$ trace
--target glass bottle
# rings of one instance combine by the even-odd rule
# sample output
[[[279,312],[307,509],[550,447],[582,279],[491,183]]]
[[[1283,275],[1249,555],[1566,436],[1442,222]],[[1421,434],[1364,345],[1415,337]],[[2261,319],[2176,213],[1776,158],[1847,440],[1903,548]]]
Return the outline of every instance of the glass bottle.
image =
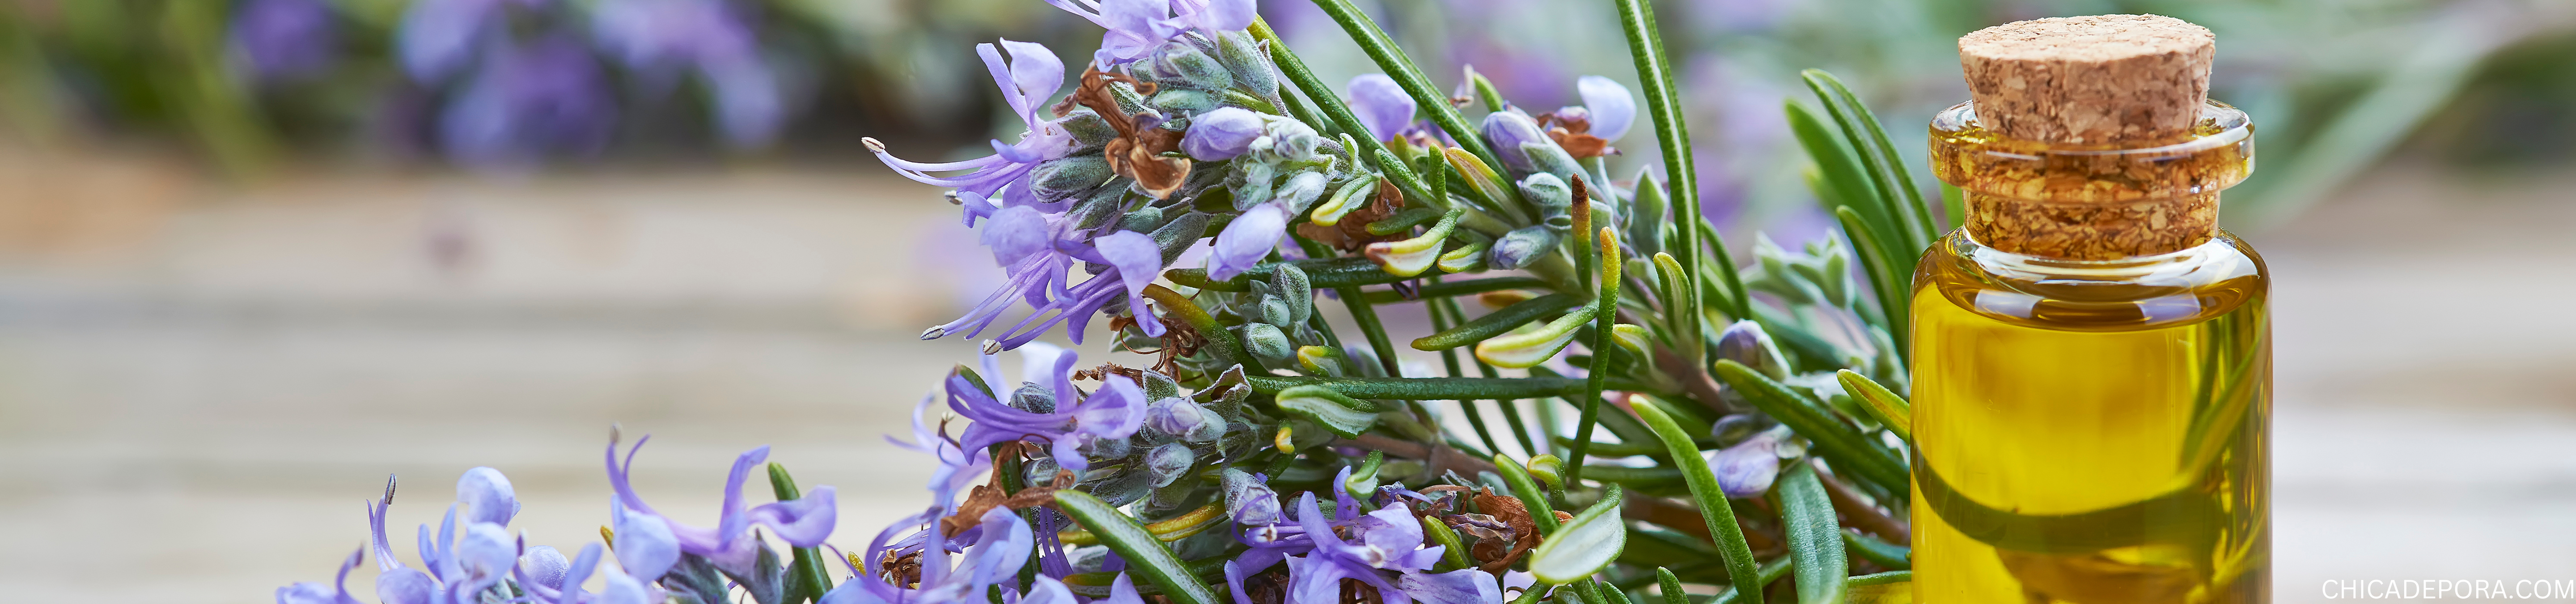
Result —
[[[2253,169],[2252,126],[2243,112],[2211,101],[2187,137],[2131,147],[2052,144],[2010,138],[1980,126],[1972,102],[1936,115],[1929,129],[1933,160],[1939,178],[1963,190],[1967,225],[1934,244],[1917,266],[1912,302],[1914,598],[1927,603],[2063,602],[2081,604],[2268,602],[2270,360],[2266,268],[2251,246],[2214,225],[2219,190],[2241,181]],[[1981,240],[2011,241],[2012,252]]]

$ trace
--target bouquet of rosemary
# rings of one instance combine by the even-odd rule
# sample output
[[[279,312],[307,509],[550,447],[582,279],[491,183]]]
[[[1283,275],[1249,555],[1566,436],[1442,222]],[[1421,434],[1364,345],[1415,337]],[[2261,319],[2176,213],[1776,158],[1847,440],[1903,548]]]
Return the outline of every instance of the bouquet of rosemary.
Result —
[[[1703,215],[1676,88],[1648,1],[1616,0],[1645,100],[1605,77],[1576,81],[1584,105],[1530,115],[1469,69],[1447,95],[1348,0],[1316,0],[1382,68],[1335,93],[1254,14],[1253,0],[1048,0],[1109,30],[1074,83],[1048,47],[1005,40],[976,49],[1028,132],[982,159],[937,164],[898,159],[872,138],[866,144],[903,176],[947,188],[1010,279],[965,316],[922,335],[988,337],[980,364],[956,368],[917,414],[910,447],[936,461],[928,505],[858,548],[825,544],[836,520],[832,487],[800,489],[779,464],[765,466],[776,502],[751,505],[740,490],[767,458],[763,447],[736,460],[713,526],[661,515],[627,484],[635,453],[612,438],[604,461],[616,494],[602,539],[571,555],[512,536],[506,526],[518,508],[506,477],[487,467],[467,472],[439,529],[419,528],[420,569],[403,566],[385,538],[382,500],[371,509],[381,602],[426,602],[993,603],[1248,604],[1574,602],[1754,602],[1789,597],[1808,604],[1900,594],[1907,578],[1908,406],[1887,384],[1903,385],[1909,265],[1936,236],[1935,218],[1871,114],[1829,74],[1807,72],[1823,111],[1792,103],[1788,118],[1816,165],[1808,178],[1849,239],[1789,251],[1761,240],[1753,264],[1738,266]],[[1095,366],[1036,338],[1059,327],[1076,344],[1098,319],[1124,349],[1152,354],[1151,367]],[[1604,162],[1644,108],[1665,165],[1620,178]],[[1378,318],[1382,305],[1424,304],[1436,330],[1400,343]],[[339,584],[303,583],[278,590],[280,604],[355,602]],[[1397,362],[1397,345],[1440,353],[1446,375],[1409,375]],[[1337,302],[1352,320],[1337,329],[1315,307]],[[1452,433],[1441,419],[1454,405],[1473,435]],[[1212,237],[1203,263],[1180,263],[1186,250]],[[921,417],[941,401],[964,425]],[[1022,360],[1017,380],[999,366],[1006,349]],[[995,326],[1023,301],[1027,318]]]

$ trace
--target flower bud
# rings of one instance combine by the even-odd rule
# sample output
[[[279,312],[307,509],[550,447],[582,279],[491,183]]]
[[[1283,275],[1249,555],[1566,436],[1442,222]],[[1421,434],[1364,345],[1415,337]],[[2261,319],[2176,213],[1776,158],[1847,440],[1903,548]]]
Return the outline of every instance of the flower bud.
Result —
[[[1250,323],[1239,328],[1245,347],[1255,356],[1265,361],[1275,361],[1288,359],[1295,354],[1296,345],[1277,327],[1269,324],[1257,323]]]
[[[1572,205],[1572,191],[1566,181],[1554,175],[1542,172],[1529,175],[1517,183],[1520,190],[1529,201],[1539,208],[1541,217],[1552,217],[1565,213]]]
[[[1533,119],[1515,110],[1490,113],[1484,120],[1481,130],[1507,168],[1521,174],[1544,172],[1564,176],[1581,172],[1570,155],[1541,129]]]
[[[1265,141],[1256,141],[1252,150],[1265,160],[1310,161],[1317,159],[1317,150],[1322,143],[1322,136],[1305,123],[1288,119],[1267,120],[1265,131]]]
[[[1543,254],[1551,252],[1561,243],[1561,235],[1555,230],[1543,225],[1535,225],[1517,229],[1505,234],[1502,238],[1493,243],[1490,258],[1492,268],[1503,270],[1517,269]]]
[[[1237,523],[1250,527],[1266,526],[1279,523],[1282,519],[1281,506],[1276,492],[1266,485],[1263,477],[1247,473],[1239,469],[1229,468],[1222,473],[1222,483],[1228,515]]]
[[[1740,320],[1728,326],[1721,334],[1715,347],[1717,358],[1732,360],[1754,369],[1776,380],[1788,378],[1788,373],[1781,354],[1771,339],[1758,323],[1750,320]]]
[[[1055,202],[1091,190],[1115,175],[1108,165],[1105,157],[1094,155],[1075,155],[1042,163],[1032,172],[1031,191],[1043,202]]]
[[[1304,171],[1293,176],[1274,193],[1274,199],[1284,203],[1290,216],[1302,213],[1325,192],[1328,177],[1321,171]]]
[[[1156,488],[1165,487],[1184,475],[1195,464],[1195,453],[1188,445],[1177,442],[1170,442],[1156,447],[1147,453],[1145,461],[1145,469],[1151,478],[1151,484]]]
[[[1033,383],[1024,383],[1010,394],[1010,398],[1005,402],[1012,407],[1034,413],[1047,414],[1054,413],[1055,407],[1054,393],[1049,388]]]
[[[1265,119],[1259,114],[1239,107],[1221,107],[1198,115],[1192,119],[1181,143],[1182,150],[1192,158],[1203,161],[1219,161],[1233,158],[1247,152],[1251,144],[1263,135]]]
[[[1146,426],[1184,441],[1199,443],[1212,442],[1222,435],[1225,428],[1223,418],[1190,399],[1176,396],[1159,400],[1148,407],[1144,422]]]
[[[1313,289],[1306,273],[1297,265],[1284,263],[1273,270],[1270,285],[1281,301],[1288,306],[1290,323],[1281,325],[1302,325],[1307,323],[1312,316],[1313,306]]]
[[[1220,34],[1218,39],[1220,57],[1233,78],[1236,85],[1252,92],[1255,96],[1266,97],[1276,94],[1279,85],[1274,74],[1275,68],[1268,55],[1245,31],[1228,31]]]
[[[1217,106],[1218,102],[1216,97],[1205,91],[1186,88],[1167,88],[1154,95],[1149,102],[1156,107],[1167,112],[1186,114],[1194,114],[1210,110]]]
[[[1725,495],[1730,498],[1747,498],[1759,496],[1769,490],[1778,474],[1780,461],[1776,451],[1785,435],[1785,427],[1761,432],[1726,449],[1704,453],[1712,471]]]
[[[556,590],[560,590],[572,563],[555,548],[548,546],[533,546],[520,556],[518,563],[520,569],[532,583]]]
[[[1042,457],[1030,460],[1023,467],[1023,478],[1024,484],[1033,485],[1042,485],[1051,484],[1061,467],[1052,457]]]
[[[1172,40],[1158,49],[1153,59],[1152,72],[1160,86],[1192,88],[1202,90],[1223,90],[1232,83],[1233,75],[1222,63],[1190,44],[1179,40]]]
[[[489,467],[477,467],[464,472],[457,484],[458,502],[464,504],[465,512],[459,519],[464,522],[483,522],[506,525],[515,515],[521,506],[514,496],[514,490],[508,479],[497,470]]]
[[[1281,297],[1265,295],[1254,305],[1253,321],[1285,328],[1299,325],[1293,319],[1289,303]]]

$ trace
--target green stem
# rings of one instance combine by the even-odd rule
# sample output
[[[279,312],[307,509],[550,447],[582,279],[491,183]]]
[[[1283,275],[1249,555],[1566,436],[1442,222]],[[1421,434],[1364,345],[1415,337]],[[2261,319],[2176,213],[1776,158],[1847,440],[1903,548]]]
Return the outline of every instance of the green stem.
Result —
[[[1602,389],[1607,378],[1614,335],[1622,267],[1618,239],[1614,228],[1602,227],[1597,236],[1599,288],[1595,301],[1595,331],[1593,341],[1589,344],[1592,357],[1587,377],[1588,382],[1573,442],[1569,448],[1565,483],[1569,488],[1578,483],[1594,428],[1599,419],[1598,408],[1602,398]]]
[[[1569,378],[1373,378],[1283,377],[1248,375],[1248,379],[1257,393],[1274,394],[1281,390],[1304,385],[1324,385],[1341,394],[1357,399],[1432,400],[1496,399],[1522,399],[1566,396],[1587,386],[1584,380]]]
[[[1542,279],[1515,276],[1475,279],[1443,282],[1436,280],[1418,289],[1416,299],[1464,296],[1513,289],[1551,289],[1552,285]],[[1369,291],[1366,295],[1371,303],[1385,304],[1407,301],[1396,291]]]

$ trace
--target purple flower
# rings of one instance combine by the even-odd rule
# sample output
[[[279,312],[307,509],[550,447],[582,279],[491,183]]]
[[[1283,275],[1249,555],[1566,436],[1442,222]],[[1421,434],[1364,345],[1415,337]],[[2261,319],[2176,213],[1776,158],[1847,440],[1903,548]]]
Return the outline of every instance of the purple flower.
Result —
[[[1204,443],[1214,441],[1224,433],[1226,420],[1212,411],[1185,397],[1169,397],[1154,402],[1148,407],[1145,423],[1156,430],[1187,442]]]
[[[298,78],[314,74],[330,64],[335,57],[337,44],[336,18],[331,7],[321,0],[252,0],[241,5],[234,14],[229,30],[232,45],[248,63],[256,79],[263,82]]]
[[[397,33],[396,50],[405,69],[415,80],[426,83],[442,80],[470,62],[488,37],[498,30],[499,11],[511,0],[421,0],[412,4],[406,11]],[[542,0],[515,0],[522,4],[533,5]]]
[[[1353,518],[1357,505],[1337,505],[1336,514],[1343,517],[1341,522],[1328,522],[1311,491],[1299,499],[1297,520],[1315,548],[1306,555],[1286,559],[1290,573],[1289,600],[1300,602],[1329,602],[1339,597],[1342,579],[1355,579],[1378,588],[1386,603],[1401,604],[1409,600],[1403,591],[1378,570],[1425,571],[1438,561],[1444,551],[1442,546],[1423,547],[1421,525],[1404,506],[1391,506]],[[1338,523],[1346,530],[1339,535],[1333,530]]]
[[[366,550],[361,549],[350,556],[339,569],[334,584],[328,586],[318,582],[301,582],[276,589],[275,596],[276,604],[359,604],[358,600],[347,594],[345,584],[348,573],[360,563]]]
[[[1028,128],[1019,144],[1007,146],[992,140],[996,155],[958,162],[928,163],[902,160],[887,154],[882,143],[870,138],[861,140],[884,163],[906,177],[925,184],[953,188],[966,209],[964,224],[974,227],[977,217],[989,217],[1002,206],[1038,204],[1027,179],[1040,162],[1067,157],[1079,144],[1060,121],[1042,121],[1037,115],[1047,99],[1061,87],[1065,69],[1060,59],[1043,45],[1000,39],[1001,48],[1008,48],[1011,58],[1006,62],[994,44],[978,44],[977,51],[1010,106]],[[972,171],[949,177],[930,176],[930,172]]]
[[[983,478],[991,469],[991,460],[979,451],[971,454],[957,443],[924,423],[925,413],[938,400],[936,396],[926,395],[913,412],[913,438],[911,443],[898,442],[890,435],[885,439],[899,447],[932,455],[940,464],[928,484],[938,508],[945,509],[952,508],[954,495],[968,487],[970,483]],[[987,376],[991,380],[999,376]]]
[[[1228,468],[1221,473],[1221,480],[1228,516],[1238,523],[1247,526],[1265,526],[1279,523],[1282,518],[1282,512],[1276,492],[1266,485],[1267,476],[1247,473],[1240,469]]]
[[[1173,20],[1184,28],[1199,30],[1213,39],[1218,32],[1247,29],[1258,15],[1256,0],[1171,0],[1176,15]]]
[[[1721,450],[1703,453],[1726,496],[1730,498],[1747,498],[1760,496],[1770,489],[1779,471],[1778,445],[1788,436],[1781,428],[1758,433],[1741,442]]]
[[[1559,167],[1549,158],[1531,157],[1529,148],[1555,149],[1554,155],[1564,155],[1564,151],[1558,148],[1556,142],[1530,117],[1515,111],[1497,111],[1487,115],[1481,127],[1483,137],[1491,144],[1507,168],[1515,173],[1552,172],[1551,168]],[[1572,163],[1570,157],[1563,160],[1567,165]]]
[[[1388,75],[1372,73],[1354,77],[1348,85],[1349,105],[1363,125],[1381,142],[1400,137],[1412,125],[1417,107],[1416,102]]]
[[[1223,229],[1215,239],[1207,268],[1210,279],[1228,279],[1247,270],[1267,258],[1285,232],[1288,210],[1282,202],[1272,201],[1255,206],[1238,216]]]
[[[458,501],[466,506],[468,512],[465,521],[499,524],[507,524],[516,514],[520,506],[514,495],[514,489],[506,477],[497,470],[489,467],[478,467],[467,470],[460,478],[457,484]]]
[[[1046,0],[1050,4],[1082,17],[1106,29],[1101,48],[1095,53],[1094,66],[1102,70],[1149,57],[1163,43],[1190,29],[1199,30],[1214,39],[1216,32],[1247,29],[1257,14],[1255,0]]]
[[[691,526],[669,520],[640,499],[631,487],[630,476],[634,453],[649,439],[648,435],[627,451],[623,464],[619,461],[615,436],[605,453],[610,481],[617,495],[616,504],[625,510],[619,513],[654,516],[664,522],[683,553],[704,556],[718,568],[739,576],[753,564],[759,545],[749,529],[755,524],[767,526],[774,534],[794,547],[815,547],[831,534],[836,521],[835,488],[828,486],[815,487],[798,499],[746,507],[741,490],[751,471],[766,459],[768,447],[760,447],[739,455],[728,476],[719,523],[713,528]]]
[[[952,567],[950,543],[930,543],[939,528],[919,529],[901,542],[891,542],[897,531],[914,529],[934,520],[941,510],[928,510],[904,519],[881,531],[864,555],[864,567],[849,567],[855,576],[824,595],[818,604],[929,604],[982,602],[989,587],[1013,579],[1029,557],[1034,538],[1030,527],[1009,509],[996,507],[987,511],[976,526],[959,533],[954,539],[969,542],[955,550],[965,558]],[[880,561],[907,553],[920,553],[920,576],[916,587],[887,583]],[[1069,592],[1053,578],[1039,576],[1026,602],[1074,604]]]
[[[724,0],[610,0],[597,3],[592,12],[592,31],[602,48],[630,68],[653,75],[681,69],[695,69],[712,92],[715,121],[731,145],[747,148],[768,143],[783,116],[777,80],[761,56],[755,36],[740,9]]]
[[[614,125],[615,107],[605,76],[586,49],[568,36],[547,36],[522,45],[500,44],[461,94],[442,114],[441,139],[450,155],[469,164],[492,166],[523,162],[545,153],[588,153],[606,143]]]
[[[1249,151],[1252,144],[1264,134],[1266,120],[1259,113],[1238,107],[1227,106],[1194,116],[1181,144],[1182,150],[1193,158],[1202,161],[1219,161],[1233,158]]]
[[[1081,472],[1089,467],[1085,449],[1101,441],[1125,439],[1139,430],[1145,415],[1146,399],[1134,381],[1124,376],[1107,376],[1100,391],[1085,395],[1072,386],[1069,375],[1079,356],[1069,351],[1055,356],[1049,381],[1054,399],[1054,412],[1042,413],[1015,408],[998,400],[961,373],[951,373],[946,388],[950,408],[973,421],[958,443],[963,450],[980,451],[996,443],[1026,439],[1048,442],[1058,467]],[[987,381],[998,389],[1003,385]]]
[[[1169,0],[1046,0],[1050,4],[1082,17],[1106,29],[1101,48],[1096,51],[1093,66],[1102,70],[1148,57],[1163,42],[1177,35],[1179,31],[1170,14],[1171,4]]]
[[[1139,313],[1144,307],[1143,290],[1164,267],[1165,254],[1150,235],[1129,231],[1117,231],[1084,240],[1085,234],[1074,228],[1069,217],[1059,214],[1038,214],[1035,210],[1019,208],[1008,221],[999,216],[987,226],[984,240],[995,248],[998,261],[1006,261],[1007,283],[957,320],[927,329],[921,339],[934,339],[962,330],[973,338],[994,322],[1014,301],[1026,301],[1034,312],[996,339],[1005,350],[1026,344],[1056,324],[1066,324],[1069,338],[1079,345],[1090,318],[1120,293],[1126,294],[1126,308]],[[1110,268],[1077,285],[1067,286],[1068,273],[1076,260],[1106,265]],[[1162,335],[1160,321],[1142,321],[1139,325],[1148,336]]]
[[[1577,79],[1577,87],[1590,123],[1589,134],[1605,141],[1616,141],[1633,125],[1637,110],[1634,98],[1626,87],[1606,77],[1588,75]]]

